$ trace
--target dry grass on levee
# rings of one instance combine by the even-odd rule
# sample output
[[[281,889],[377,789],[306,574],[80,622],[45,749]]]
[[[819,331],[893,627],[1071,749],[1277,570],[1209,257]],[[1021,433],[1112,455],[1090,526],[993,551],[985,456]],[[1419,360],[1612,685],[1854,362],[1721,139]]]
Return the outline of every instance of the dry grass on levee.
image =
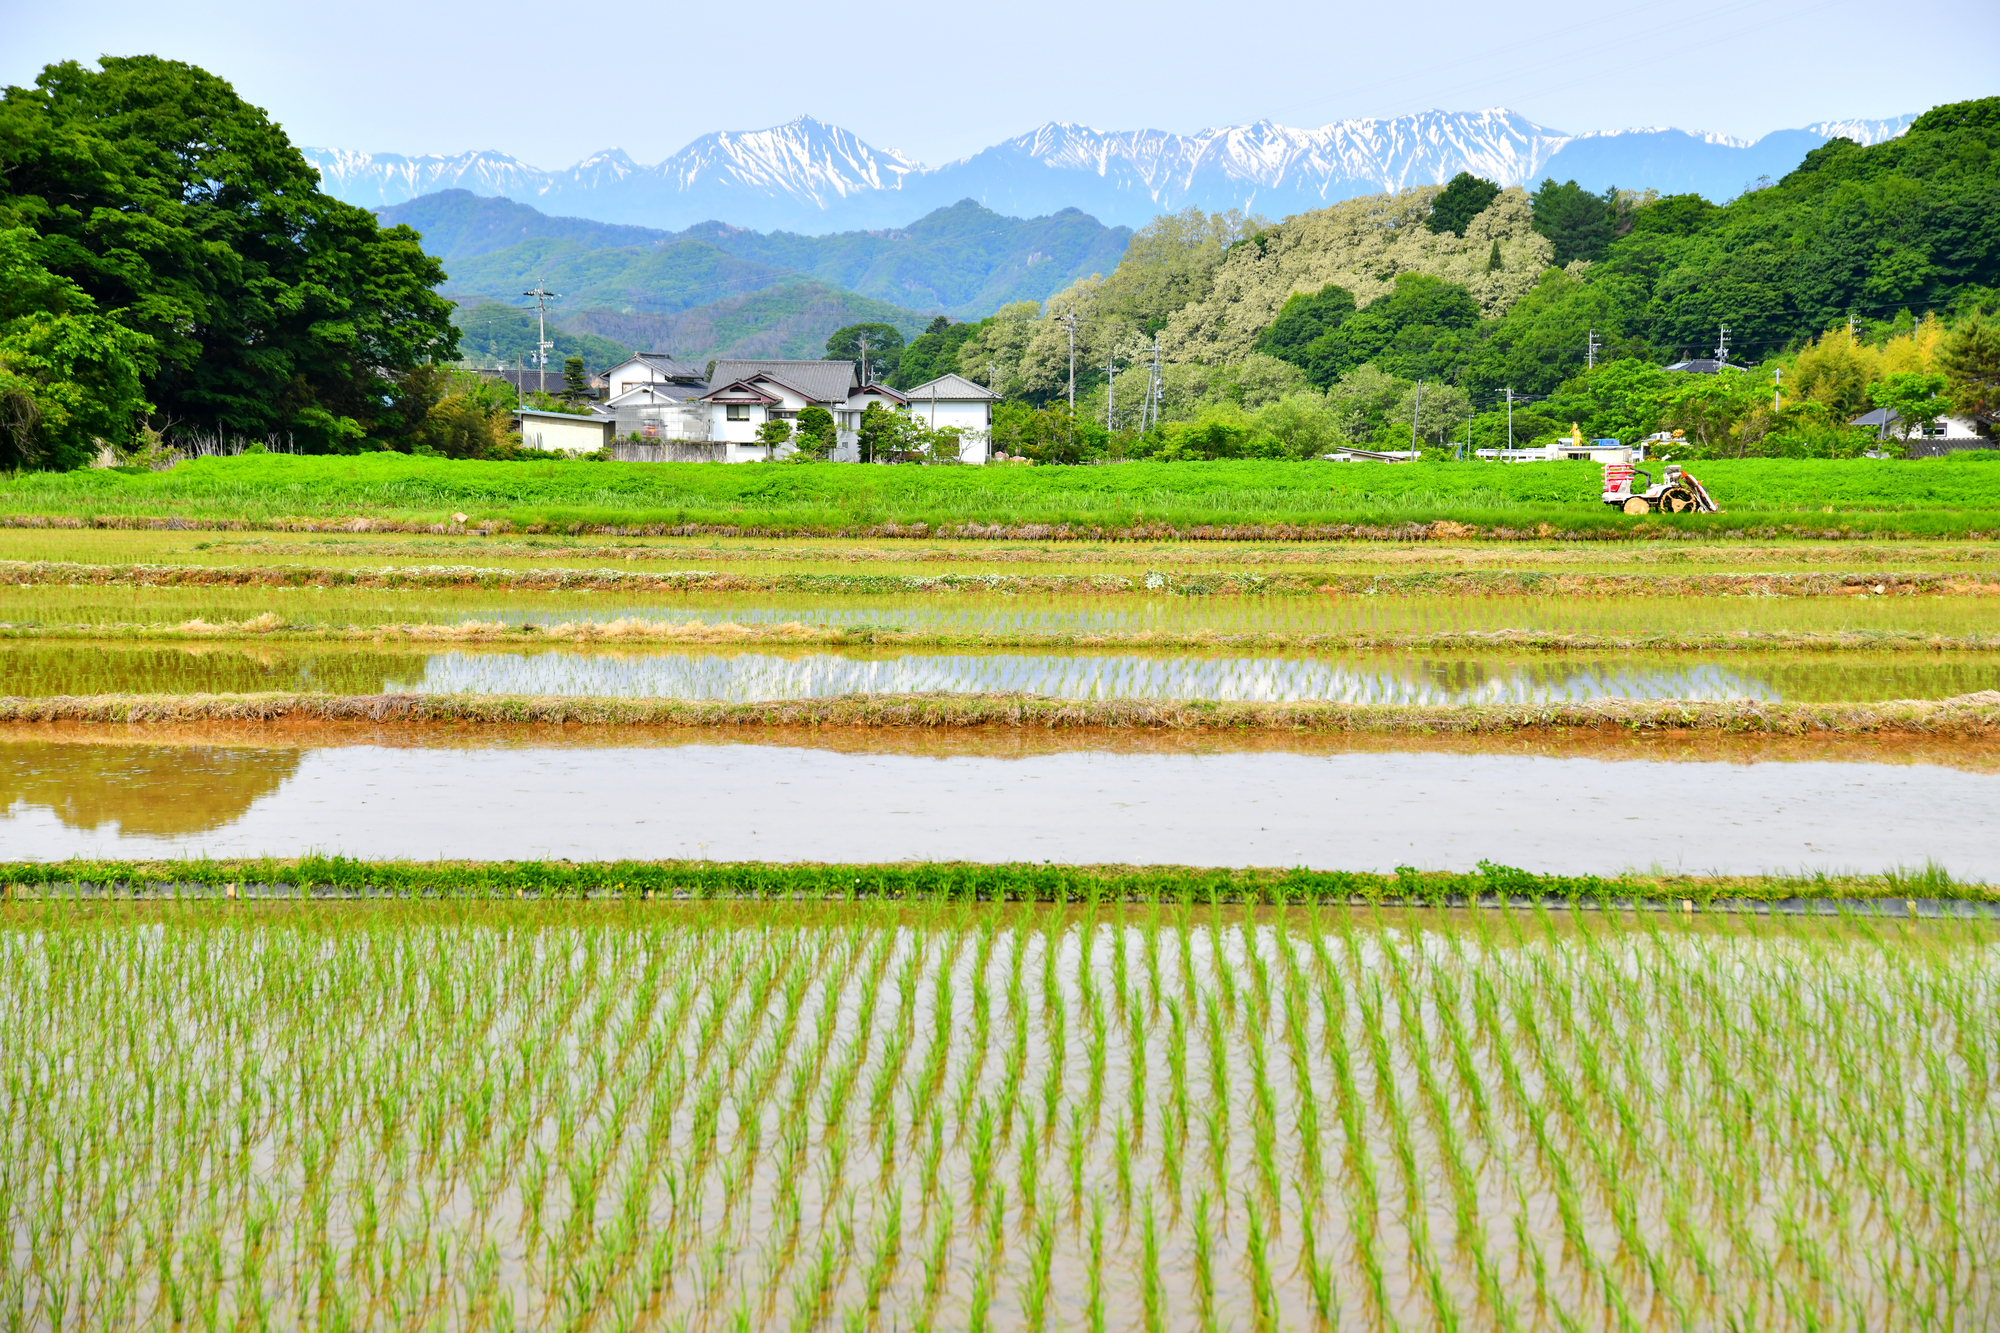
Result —
[[[0,942],[5,1214],[0,1293],[8,1326],[721,1329],[1993,1327],[2000,1177],[1994,1170],[2000,943],[1992,925],[1492,913],[1461,915],[1165,907],[624,905],[12,906]]]

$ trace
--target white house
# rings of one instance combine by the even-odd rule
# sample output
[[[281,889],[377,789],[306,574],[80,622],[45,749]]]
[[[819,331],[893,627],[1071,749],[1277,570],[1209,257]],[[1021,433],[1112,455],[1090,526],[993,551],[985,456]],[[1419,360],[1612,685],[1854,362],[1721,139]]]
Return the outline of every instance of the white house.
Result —
[[[990,457],[993,405],[1001,399],[993,391],[954,373],[947,374],[903,392],[910,410],[933,428],[955,427],[962,431],[960,459],[966,463],[986,463]]]
[[[710,386],[702,366],[684,363],[665,353],[641,352],[604,372],[606,405],[639,386],[663,386],[677,399],[704,394]]]
[[[765,447],[756,441],[760,427],[770,419],[794,421],[806,407],[818,406],[832,414],[838,434],[833,458],[849,462],[858,459],[858,430],[862,414],[874,401],[898,410],[907,406],[907,397],[883,385],[861,385],[856,363],[845,361],[720,360],[713,371],[714,388],[700,398],[712,407],[709,440],[725,443],[724,461],[755,461],[767,457]],[[781,449],[779,456],[792,452],[790,445]]]
[[[1935,442],[1943,447],[1923,452],[1950,452],[1959,449],[1983,449],[1991,444],[1978,430],[1975,422],[1969,418],[1950,415],[1938,417],[1911,430],[1905,436],[1899,414],[1892,409],[1878,408],[1850,420],[1850,425],[1876,428],[1879,439],[1906,438],[1913,456],[1919,454],[1919,445]]]
[[[590,416],[523,408],[514,413],[520,425],[523,447],[572,454],[591,453],[607,447],[612,441],[615,424],[612,417],[594,412]]]

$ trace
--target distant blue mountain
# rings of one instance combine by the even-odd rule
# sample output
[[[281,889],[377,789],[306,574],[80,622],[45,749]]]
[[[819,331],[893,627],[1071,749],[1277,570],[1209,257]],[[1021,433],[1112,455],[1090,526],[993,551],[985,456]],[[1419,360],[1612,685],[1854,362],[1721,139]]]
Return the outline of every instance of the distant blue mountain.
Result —
[[[1001,215],[1031,219],[1075,208],[1110,226],[1139,226],[1158,213],[1192,205],[1212,210],[1243,207],[1274,218],[1358,195],[1445,181],[1463,169],[1503,184],[1533,185],[1550,176],[1599,190],[1609,187],[1700,193],[1716,201],[1732,198],[1762,177],[1781,178],[1813,147],[1837,135],[1872,144],[1901,134],[1915,115],[1885,120],[1826,122],[1743,141],[1667,128],[1575,135],[1549,129],[1503,109],[1466,113],[1437,112],[1296,130],[1267,121],[1182,135],[1150,130],[1107,132],[1056,122],[934,169],[867,144],[848,131],[808,117],[766,130],[707,134],[658,165],[643,167],[618,149],[599,152],[566,170],[549,173],[495,151],[424,157],[306,149],[331,194],[368,207],[386,207],[454,188],[580,219],[677,231],[711,219],[742,228],[811,234],[899,226],[965,199]]]

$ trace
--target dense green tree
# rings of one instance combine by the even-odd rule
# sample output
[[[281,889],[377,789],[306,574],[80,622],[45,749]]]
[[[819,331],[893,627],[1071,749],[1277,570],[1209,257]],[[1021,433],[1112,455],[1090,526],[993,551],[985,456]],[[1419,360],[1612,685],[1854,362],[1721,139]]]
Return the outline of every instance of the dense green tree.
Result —
[[[767,448],[767,460],[775,459],[777,449],[790,442],[793,435],[792,423],[788,420],[780,418],[769,418],[760,425],[757,432],[757,442]]]
[[[1209,214],[1191,206],[1178,213],[1159,215],[1132,236],[1116,269],[1097,292],[1095,317],[1119,320],[1148,336],[1163,327],[1169,315],[1207,296],[1213,285],[1215,272],[1230,248],[1248,239],[1253,243],[1264,221],[1236,210]]]
[[[981,328],[980,324],[955,323],[941,314],[903,349],[890,382],[893,388],[903,389],[927,382],[947,373],[957,373],[960,350]]]
[[[1615,236],[1617,193],[1615,189],[1599,195],[1586,191],[1573,180],[1560,184],[1547,178],[1531,197],[1535,230],[1554,245],[1554,264],[1565,267],[1574,260],[1596,261],[1603,258]]]
[[[408,227],[381,228],[372,214],[322,194],[314,169],[263,112],[240,99],[225,81],[185,63],[143,56],[103,58],[99,72],[70,61],[45,68],[32,88],[9,87],[0,102],[0,225],[29,228],[36,262],[79,287],[104,314],[147,340],[146,395],[164,421],[254,437],[282,431],[311,447],[357,448],[397,406],[399,374],[456,354],[448,304],[432,290],[446,276]]]
[[[799,458],[825,459],[831,456],[837,444],[837,429],[833,416],[827,409],[817,406],[809,406],[801,411],[796,421],[796,439]]]
[[[563,397],[573,404],[582,402],[590,397],[589,377],[582,356],[570,356],[565,359],[563,373],[564,386]]]
[[[1303,363],[1306,348],[1316,339],[1340,326],[1357,308],[1352,291],[1329,282],[1316,293],[1296,293],[1287,300],[1270,326],[1259,337],[1255,347],[1259,351],[1294,364]]]
[[[1471,221],[1486,209],[1500,193],[1499,185],[1462,171],[1456,175],[1432,201],[1430,216],[1425,223],[1429,230],[1463,237]]]
[[[88,462],[103,443],[119,449],[133,443],[148,408],[140,372],[151,360],[152,341],[98,312],[92,299],[73,282],[46,269],[34,259],[35,234],[26,228],[0,229],[0,468],[72,468]]]
[[[1900,438],[1921,437],[1924,428],[1948,412],[1953,404],[1947,395],[1948,381],[1947,375],[1921,372],[1894,372],[1884,376],[1871,387],[1871,397],[1876,406],[1893,412],[1897,419],[1893,428]]]
[[[1463,381],[1468,390],[1482,397],[1502,394],[1510,386],[1517,395],[1542,395],[1585,370],[1591,334],[1599,339],[1599,361],[1649,354],[1643,340],[1632,337],[1626,329],[1627,309],[1620,299],[1620,283],[1579,281],[1561,269],[1547,269],[1536,286],[1499,319],[1482,324],[1477,347],[1469,357]]]
[[[1420,273],[1399,274],[1391,293],[1360,310],[1306,346],[1300,360],[1312,382],[1323,387],[1368,362],[1388,373],[1410,379],[1452,378],[1461,370],[1480,322],[1479,304],[1463,287]]]
[[[842,327],[828,337],[824,359],[853,361],[859,366],[865,362],[867,383],[890,383],[896,374],[905,346],[904,336],[889,323],[867,322]]]
[[[1621,280],[1636,328],[1665,353],[1704,351],[1714,346],[1720,324],[1729,324],[1734,346],[1764,353],[1848,319],[1937,307],[1964,290],[2000,285],[2000,170],[1995,169],[1991,145],[2000,142],[2000,97],[1936,108],[1918,119],[1902,137],[1866,148],[1841,138],[1818,147],[1773,187],[1747,193],[1719,209],[1676,196],[1638,212],[1631,233],[1614,244],[1592,281]]]

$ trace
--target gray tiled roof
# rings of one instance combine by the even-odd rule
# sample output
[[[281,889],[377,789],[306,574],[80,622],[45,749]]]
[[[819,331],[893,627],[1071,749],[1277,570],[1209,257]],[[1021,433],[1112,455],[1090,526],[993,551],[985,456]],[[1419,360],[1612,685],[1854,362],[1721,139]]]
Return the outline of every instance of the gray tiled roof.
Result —
[[[768,360],[718,360],[709,379],[712,384],[724,385],[764,373],[820,403],[846,402],[851,387],[858,383],[856,363],[848,361]]]
[[[656,372],[670,379],[689,379],[700,380],[704,378],[704,368],[700,365],[680,362],[670,354],[653,352],[639,352],[632,358],[643,362]]]
[[[948,373],[903,392],[905,397],[913,401],[927,401],[934,397],[945,400],[999,400],[999,395],[979,384],[955,373]]]

